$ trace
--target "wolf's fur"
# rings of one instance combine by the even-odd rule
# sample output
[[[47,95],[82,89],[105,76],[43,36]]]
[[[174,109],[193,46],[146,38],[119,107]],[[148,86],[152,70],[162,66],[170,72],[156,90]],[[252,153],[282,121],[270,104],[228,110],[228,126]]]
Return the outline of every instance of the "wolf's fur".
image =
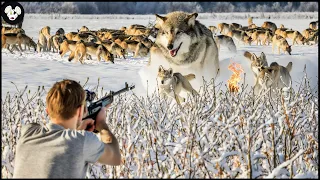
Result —
[[[271,29],[273,34],[274,34],[277,29],[277,27],[275,23],[267,21],[265,21],[262,25],[261,27],[264,28]]]
[[[308,45],[313,45],[318,44],[318,31],[315,31],[317,32],[313,34],[306,40]]]
[[[276,35],[279,35],[285,38],[286,34],[285,35],[286,31],[286,30],[290,30],[287,28],[278,28],[275,32]]]
[[[85,42],[90,42],[91,39],[92,41],[92,36],[95,42],[100,42],[100,38],[91,33],[80,33],[70,32],[65,35],[66,36],[68,40],[79,41],[81,40]]]
[[[56,32],[55,34],[58,35],[64,35],[65,33],[64,29],[63,28],[59,28]]]
[[[37,50],[39,54],[42,50],[44,52],[48,51],[48,49],[47,45],[51,43],[48,43],[48,41],[46,37],[42,32],[42,29],[39,33],[39,36],[37,44]]]
[[[314,30],[310,28],[305,29],[302,33],[302,35],[307,39],[309,39],[312,35],[318,31],[319,30]]]
[[[85,26],[82,26],[78,31],[78,32],[89,31],[89,28]]]
[[[211,80],[219,71],[218,49],[211,32],[208,28],[196,20],[198,13],[189,14],[177,11],[179,12],[173,12],[164,17],[157,15],[157,27],[159,27],[159,31],[154,46],[150,49],[151,54],[148,66],[153,66],[151,67],[162,65],[165,67],[171,67],[175,72],[186,73],[192,73],[196,75],[196,81],[195,82],[199,88],[202,83],[202,76],[207,80]]]
[[[225,23],[219,23],[217,26],[218,29],[220,34],[226,35],[227,33],[230,31],[228,30],[230,29],[226,30],[227,32],[225,32],[225,30],[225,29],[229,28],[230,24],[229,26],[229,24]]]
[[[146,47],[151,48],[153,44],[153,43],[150,39],[149,40],[147,36],[143,35],[133,35],[127,40],[132,40],[143,43]]]
[[[110,52],[115,56],[124,57],[122,58],[126,59],[125,56],[126,51],[121,46],[114,42],[110,41],[102,41],[101,44],[106,47],[109,52]]]
[[[66,39],[65,38],[61,44],[60,42],[59,49],[59,53],[61,56],[62,57],[69,51],[75,51],[76,45],[77,42],[75,41],[70,40]]]
[[[2,31],[1,32],[2,34],[11,33],[18,33],[16,34],[20,33],[25,34],[25,32],[22,28],[8,27],[2,27]]]
[[[286,67],[282,66],[275,62],[274,62],[270,64],[270,67],[262,67],[255,82],[254,90],[254,94],[259,95],[263,89],[269,89],[269,88],[273,89],[286,87],[291,86],[292,82],[290,74],[290,72],[292,68],[292,62],[289,62],[287,66]]]
[[[144,27],[146,26],[140,25],[134,24],[136,25],[132,25],[124,31],[126,33],[124,34],[131,35],[146,35],[148,37],[150,34],[151,33],[151,29],[149,28]]]
[[[78,61],[78,59],[81,63],[82,65],[84,61],[83,59],[86,54],[87,54],[86,51],[86,46],[84,45],[84,41],[81,40],[76,43],[76,47],[74,53],[75,60]],[[71,61],[72,60],[69,56],[69,59],[67,60]],[[73,52],[72,52],[70,56],[71,56],[72,56]]]
[[[260,45],[266,45],[266,41],[267,42],[269,46],[269,44],[272,40],[272,37],[269,31],[264,31],[258,30],[251,34],[252,41],[257,41],[256,45],[258,45],[260,42]]]
[[[314,22],[310,22],[309,27],[310,28],[314,30],[317,30],[318,28],[318,21],[312,21]]]
[[[252,24],[247,27],[249,28],[255,28],[259,27],[255,24]]]
[[[220,49],[221,44],[222,46],[226,46],[229,50],[230,51],[233,53],[236,53],[237,50],[236,49],[235,43],[234,42],[232,38],[232,37],[227,36],[223,35],[217,35],[219,36],[215,36],[214,39],[217,45],[219,51]]]
[[[181,90],[187,91],[189,93],[193,95],[193,96],[198,95],[197,91],[193,88],[189,81],[190,80],[195,78],[195,74],[189,74],[185,76],[178,72],[174,73],[173,72],[172,67],[167,70],[165,69],[161,66],[159,66],[157,80],[158,81],[159,93],[162,98],[166,95],[175,99],[179,105],[181,101],[185,103],[185,98],[181,97],[180,94]]]
[[[138,57],[139,56],[143,57],[147,56],[149,52],[149,48],[148,48],[142,43],[137,41],[129,40],[125,40],[123,44],[125,43],[127,48],[125,49],[129,52],[132,52],[134,54],[134,58]]]
[[[306,42],[306,38],[298,31],[288,30],[286,32],[285,30],[285,35],[286,37],[284,38],[288,38],[293,40],[293,44],[292,45],[296,44],[295,43],[299,44],[303,44],[303,46]]]
[[[233,26],[233,28],[237,30],[238,29],[242,28],[242,25],[237,23],[231,23],[231,26]]]
[[[236,29],[234,27],[232,24],[229,24],[223,23],[222,31],[221,34],[226,35],[230,32]]]
[[[48,26],[46,26],[42,28],[39,33],[41,33],[45,36],[50,36],[50,27]]]
[[[268,66],[268,63],[265,55],[262,51],[260,57],[257,57],[256,54],[248,52],[249,51],[245,51],[244,56],[251,61],[251,66],[250,66],[255,78],[256,79],[263,66]]]
[[[28,46],[29,51],[31,46],[32,47],[36,50],[36,43],[28,36],[22,33],[5,33],[7,34],[2,34],[2,48],[4,48],[6,44],[7,45],[7,49],[12,53],[13,53],[12,50],[14,48],[19,51],[23,51],[21,45],[23,44],[25,45],[25,49],[24,47],[25,51],[27,46]],[[10,49],[10,44],[12,47],[11,51]],[[18,45],[19,49],[15,46]]]
[[[70,62],[75,56],[79,56],[79,55],[75,53],[81,53],[81,55],[80,59],[83,58],[84,55],[88,54],[92,56],[97,56],[98,61],[102,60],[101,59],[101,56],[106,62],[108,61],[112,61],[110,62],[114,63],[114,58],[113,56],[103,45],[90,42],[87,42],[81,41],[77,43],[76,42],[75,49],[70,55],[68,59]]]
[[[211,31],[213,35],[216,35],[218,30],[219,29],[215,26],[210,26],[208,27],[210,31]]]
[[[248,25],[249,27],[252,23],[253,25],[253,18],[252,17],[248,17]]]
[[[52,29],[48,26],[46,26],[42,28],[39,33],[39,39],[41,35],[40,34],[44,35],[45,39],[46,37],[46,41],[47,43],[45,47],[44,47],[43,43],[42,45],[43,40],[41,40],[40,44],[45,50],[43,51],[48,51],[46,50],[50,51],[51,50],[50,39],[51,35],[50,34],[50,29]]]
[[[65,35],[64,37],[61,33],[61,35],[55,35],[51,36],[49,40],[50,40],[50,43],[49,43],[53,51],[54,53],[56,49],[58,53],[59,49],[59,47],[61,43],[62,43],[65,38]]]
[[[280,47],[283,51],[284,52],[288,52],[289,54],[290,55],[291,55],[291,51],[292,51],[291,47],[288,43],[286,39],[280,36],[276,35],[274,35],[272,39],[272,51],[274,54],[274,47],[277,46],[278,48],[278,54],[280,54]]]
[[[233,30],[226,35],[230,37],[231,37],[237,40],[238,41],[238,45],[241,43],[239,42],[243,42],[245,44],[251,45],[252,39],[252,38],[248,36],[246,32],[241,30]]]

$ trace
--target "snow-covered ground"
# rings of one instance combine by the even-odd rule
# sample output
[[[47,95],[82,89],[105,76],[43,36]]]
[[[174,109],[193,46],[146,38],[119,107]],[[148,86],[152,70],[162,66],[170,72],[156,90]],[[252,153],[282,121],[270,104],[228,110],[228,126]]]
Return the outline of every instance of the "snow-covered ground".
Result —
[[[75,79],[83,84],[89,76],[88,89],[93,88],[100,77],[100,85],[107,90],[115,90],[121,88],[125,82],[136,85],[135,92],[139,95],[146,95],[146,90],[143,88],[141,79],[138,72],[147,64],[148,58],[133,58],[130,55],[126,60],[122,59],[116,59],[114,64],[104,62],[86,61],[84,66],[79,63],[67,61],[68,54],[61,58],[58,53],[47,52],[39,54],[33,51],[24,51],[21,56],[17,51],[14,55],[4,49],[2,52],[2,99],[7,92],[16,92],[16,88],[11,82],[15,83],[19,89],[23,89],[26,85],[34,92],[39,86],[43,86],[47,89],[51,87],[53,83],[62,79],[67,78]],[[242,56],[245,50],[259,54],[265,52],[269,64],[274,61],[285,66],[289,61],[293,61],[293,68],[291,74],[293,81],[296,81],[303,76],[303,65],[307,64],[308,75],[312,77],[312,84],[316,85],[318,70],[318,46],[312,46],[296,45],[292,47],[293,51],[291,56],[287,54],[273,54],[271,50],[271,46],[258,46],[254,45],[250,46],[239,45],[237,47],[238,51],[236,55],[231,55],[226,48],[222,48],[220,53],[221,71],[220,80],[225,83],[232,73],[227,68],[231,60],[241,64],[246,73],[246,82],[250,85],[254,84],[249,61]],[[76,15],[76,19],[66,18],[49,19],[50,15],[27,15],[24,22],[23,27],[27,35],[32,37],[36,42],[38,38],[38,33],[43,26],[51,26],[51,34],[55,33],[58,28],[64,28],[65,32],[75,31],[84,25],[93,31],[102,28],[118,29],[123,26],[128,26],[131,24],[139,24],[146,25],[150,22],[154,21],[155,17],[148,15],[135,15],[131,16],[127,15],[127,19],[122,16],[113,18],[99,19],[91,19],[89,15],[84,15],[82,20],[80,15]],[[275,22],[278,26],[282,24],[287,27],[297,30],[301,32],[308,27],[311,20],[307,19],[253,19],[254,23],[261,26],[263,22],[269,20]],[[216,25],[221,22],[231,23],[235,22],[243,25],[247,25],[247,19],[225,20],[210,19],[209,15],[199,21],[207,26],[212,25]]]

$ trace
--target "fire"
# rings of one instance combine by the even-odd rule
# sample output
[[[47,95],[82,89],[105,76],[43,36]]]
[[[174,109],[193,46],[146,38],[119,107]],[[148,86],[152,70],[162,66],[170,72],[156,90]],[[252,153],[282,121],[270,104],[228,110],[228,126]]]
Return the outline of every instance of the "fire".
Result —
[[[240,64],[234,62],[232,63],[228,66],[228,69],[232,71],[233,73],[230,78],[227,82],[228,82],[228,87],[230,92],[238,92],[239,90],[238,82],[242,79],[241,78],[240,76],[242,72],[243,74],[243,70]]]

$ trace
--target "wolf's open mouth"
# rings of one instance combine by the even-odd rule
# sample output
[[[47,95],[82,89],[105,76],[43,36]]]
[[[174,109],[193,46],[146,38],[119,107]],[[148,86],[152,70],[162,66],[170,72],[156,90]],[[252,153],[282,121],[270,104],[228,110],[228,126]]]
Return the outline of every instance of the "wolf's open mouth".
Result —
[[[177,53],[180,48],[182,44],[182,41],[179,46],[177,46],[179,47],[173,50],[171,50],[169,51],[171,56],[174,57],[178,54]]]

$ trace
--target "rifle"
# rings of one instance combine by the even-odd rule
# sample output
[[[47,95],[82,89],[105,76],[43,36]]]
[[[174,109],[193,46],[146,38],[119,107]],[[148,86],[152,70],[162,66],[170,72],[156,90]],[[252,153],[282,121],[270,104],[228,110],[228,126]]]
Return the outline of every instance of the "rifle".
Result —
[[[91,103],[90,104],[87,108],[88,112],[87,116],[82,119],[83,120],[89,118],[93,118],[91,119],[96,120],[96,117],[99,112],[101,108],[107,106],[107,105],[112,103],[114,99],[112,98],[115,96],[125,92],[131,90],[135,88],[135,85],[129,86],[128,85],[126,81],[125,86],[125,88],[118,90],[120,91],[115,92],[111,91],[108,95],[103,97],[95,102]],[[90,128],[89,126],[88,128]]]

